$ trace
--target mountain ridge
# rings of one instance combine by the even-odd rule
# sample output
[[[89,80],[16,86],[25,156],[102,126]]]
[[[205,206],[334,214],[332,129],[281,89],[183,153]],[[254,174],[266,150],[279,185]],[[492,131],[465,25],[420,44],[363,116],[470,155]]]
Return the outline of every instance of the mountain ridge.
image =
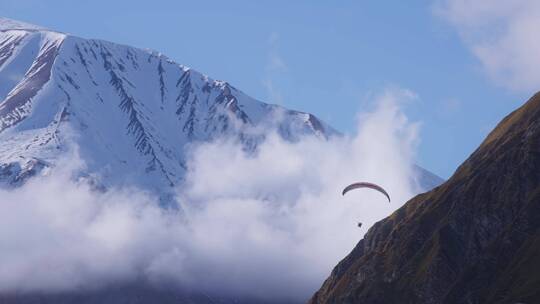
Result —
[[[0,31],[9,30],[38,30],[53,31],[46,28],[32,24],[25,22],[12,19],[4,17],[0,17]]]
[[[540,262],[538,258],[540,250],[540,190],[539,186],[540,150],[540,96],[538,92],[524,105],[503,119],[478,148],[456,171],[450,179],[432,191],[416,196],[391,215],[374,225],[346,258],[336,266],[329,277],[311,299],[309,304],[338,303],[536,303],[540,300],[540,276]]]
[[[225,136],[233,136],[249,150],[265,137],[265,132],[255,130],[268,127],[281,135],[284,139],[293,141],[304,135],[312,135],[325,138],[339,133],[311,114],[287,109],[257,101],[224,81],[214,80],[207,76],[175,62],[158,52],[139,49],[102,40],[86,39],[11,21],[0,22],[0,100],[0,140],[10,144],[0,150],[0,175],[6,184],[19,184],[36,169],[35,165],[53,163],[59,149],[64,151],[68,128],[75,131],[82,156],[88,163],[89,171],[97,172],[108,166],[112,167],[101,175],[111,175],[114,180],[105,184],[116,184],[124,179],[126,170],[143,166],[138,175],[150,174],[155,176],[136,182],[141,186],[152,184],[155,189],[165,188],[178,184],[186,169],[184,147],[188,142],[203,142]]]

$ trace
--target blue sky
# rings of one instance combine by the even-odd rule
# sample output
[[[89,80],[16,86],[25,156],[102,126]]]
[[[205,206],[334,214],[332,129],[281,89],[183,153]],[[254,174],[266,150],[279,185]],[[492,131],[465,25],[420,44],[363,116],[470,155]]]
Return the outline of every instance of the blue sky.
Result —
[[[536,75],[531,76],[519,62],[492,56],[480,47],[487,45],[487,50],[503,50],[495,53],[519,58],[520,50],[503,45],[495,38],[487,41],[486,27],[495,24],[514,29],[512,18],[529,10],[494,5],[475,8],[463,7],[461,0],[421,1],[241,1],[121,1],[3,0],[0,4],[1,15],[89,38],[98,38],[140,47],[158,50],[178,62],[194,68],[214,78],[226,80],[252,97],[315,114],[346,134],[355,131],[357,113],[373,106],[369,98],[388,88],[396,87],[410,90],[419,95],[417,99],[404,105],[410,119],[422,122],[421,137],[417,158],[419,164],[445,178],[450,176],[457,167],[479,144],[496,123],[535,92]],[[505,15],[500,19],[501,12],[518,12]],[[492,14],[492,7],[501,8]]]

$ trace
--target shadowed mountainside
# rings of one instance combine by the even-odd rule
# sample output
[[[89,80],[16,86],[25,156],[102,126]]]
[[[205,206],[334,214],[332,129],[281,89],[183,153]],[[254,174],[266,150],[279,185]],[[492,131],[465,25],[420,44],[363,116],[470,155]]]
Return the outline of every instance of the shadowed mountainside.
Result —
[[[489,135],[480,146],[457,170],[447,182],[431,191],[417,196],[387,218],[375,224],[347,257],[338,264],[329,277],[311,299],[309,304],[347,303],[540,303],[540,93],[536,93],[526,104],[506,117]]]

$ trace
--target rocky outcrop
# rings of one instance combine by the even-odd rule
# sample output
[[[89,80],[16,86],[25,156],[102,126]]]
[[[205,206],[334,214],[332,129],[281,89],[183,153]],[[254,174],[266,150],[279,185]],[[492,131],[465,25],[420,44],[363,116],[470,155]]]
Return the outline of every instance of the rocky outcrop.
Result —
[[[329,277],[311,299],[309,304],[345,303],[540,303],[540,92],[523,106],[505,118],[491,133],[474,153],[464,162],[447,182],[431,191],[415,197],[390,216],[374,225],[346,258],[337,265]]]

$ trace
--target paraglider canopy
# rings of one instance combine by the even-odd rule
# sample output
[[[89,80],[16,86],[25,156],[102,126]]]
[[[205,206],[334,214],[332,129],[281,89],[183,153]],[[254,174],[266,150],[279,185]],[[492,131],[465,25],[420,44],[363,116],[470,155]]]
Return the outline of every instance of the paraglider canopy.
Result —
[[[390,197],[388,193],[380,186],[373,183],[365,182],[358,182],[356,183],[350,184],[349,186],[345,187],[343,191],[342,190],[342,195],[344,195],[351,190],[361,188],[367,188],[372,189],[378,191],[387,197],[387,198],[390,203]]]

